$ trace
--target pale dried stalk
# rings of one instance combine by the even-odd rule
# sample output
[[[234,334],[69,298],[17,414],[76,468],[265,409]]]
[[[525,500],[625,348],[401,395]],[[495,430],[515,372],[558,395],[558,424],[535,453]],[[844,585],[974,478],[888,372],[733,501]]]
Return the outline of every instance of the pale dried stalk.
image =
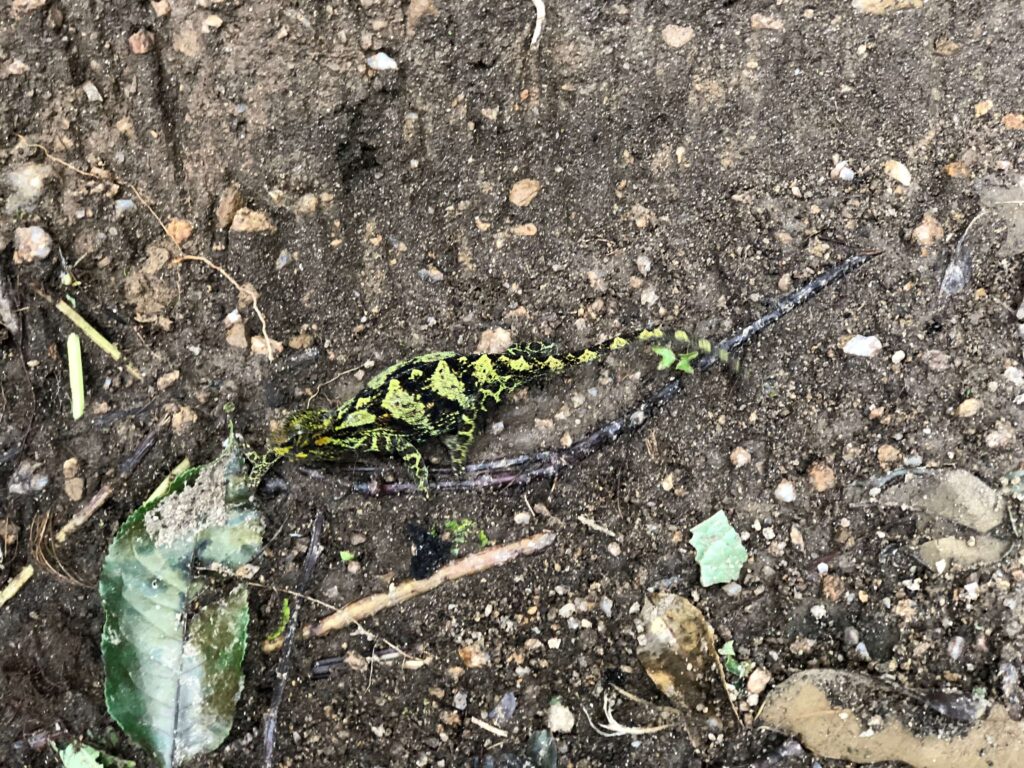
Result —
[[[18,594],[20,590],[32,577],[34,573],[34,567],[31,565],[25,565],[17,575],[8,581],[0,593],[0,608]]]
[[[501,546],[491,547],[448,564],[428,578],[403,582],[388,592],[373,594],[357,600],[311,626],[303,627],[303,637],[321,637],[331,632],[345,627],[433,590],[447,583],[506,564],[522,556],[536,554],[552,544],[557,536],[552,532],[547,531]]]

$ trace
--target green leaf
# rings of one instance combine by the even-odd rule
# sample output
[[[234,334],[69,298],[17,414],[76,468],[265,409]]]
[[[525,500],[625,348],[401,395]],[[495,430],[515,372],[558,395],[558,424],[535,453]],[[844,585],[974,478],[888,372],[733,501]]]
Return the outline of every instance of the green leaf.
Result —
[[[117,758],[86,744],[69,744],[64,749],[59,751],[58,755],[64,768],[135,768],[136,764],[134,761]]]
[[[719,512],[692,528],[690,542],[696,551],[696,559],[700,567],[702,585],[706,587],[729,582],[737,579],[747,558],[747,552],[742,543],[739,535],[731,525],[723,511]]]
[[[352,552],[347,550],[341,550],[339,553],[340,560],[344,563],[347,563],[356,559],[356,555]]]
[[[243,444],[233,439],[223,454],[210,464],[183,472],[172,482],[167,496],[141,506],[125,521],[111,545],[100,575],[100,592],[105,614],[102,648],[106,677],[105,692],[108,712],[129,736],[156,755],[162,767],[170,768],[218,747],[229,733],[242,684],[242,668],[249,617],[247,588],[240,584],[227,592],[210,569],[233,570],[253,559],[262,545],[263,521],[251,501]]]

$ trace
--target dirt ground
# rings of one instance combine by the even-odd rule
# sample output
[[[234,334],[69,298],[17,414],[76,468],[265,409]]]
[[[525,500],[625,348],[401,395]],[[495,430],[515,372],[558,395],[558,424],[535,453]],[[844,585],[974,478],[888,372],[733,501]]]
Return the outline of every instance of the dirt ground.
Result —
[[[86,586],[40,571],[0,615],[0,764],[56,765],[52,752],[27,747],[25,737],[46,728],[104,743],[117,731],[104,709],[99,641],[103,618],[94,582],[116,527],[183,456],[200,463],[217,454],[225,432],[222,405],[234,402],[239,429],[257,443],[289,408],[337,403],[357,390],[370,369],[431,349],[474,350],[485,336],[554,341],[569,349],[650,323],[690,327],[716,339],[763,312],[766,300],[840,260],[831,238],[883,250],[871,263],[774,327],[743,352],[743,376],[701,375],[646,427],[551,481],[517,489],[379,500],[351,495],[344,467],[279,470],[264,502],[274,539],[258,564],[264,584],[293,587],[316,510],[328,519],[312,595],[336,605],[409,577],[409,526],[470,518],[496,543],[552,527],[558,541],[545,553],[456,584],[373,619],[366,627],[408,653],[433,660],[418,670],[359,662],[384,646],[349,632],[295,646],[295,676],[280,712],[279,765],[460,765],[522,744],[545,723],[555,695],[577,715],[572,732],[556,734],[565,766],[748,765],[772,753],[785,737],[753,727],[696,753],[680,729],[609,740],[590,727],[611,684],[663,704],[636,657],[640,606],[648,589],[668,587],[697,601],[722,640],[772,675],[769,688],[802,668],[859,670],[913,691],[977,691],[1012,709],[1001,675],[1021,665],[1024,567],[1015,547],[1001,562],[934,574],[913,553],[921,538],[912,515],[881,505],[869,482],[905,464],[969,470],[991,486],[1021,466],[1020,344],[1014,312],[1021,300],[1019,175],[1024,149],[1020,4],[1014,0],[891,0],[909,9],[866,14],[846,1],[550,2],[539,46],[530,47],[536,11],[528,0],[292,2],[6,0],[0,15],[0,254],[23,331],[0,342],[0,477],[6,531],[0,583],[34,560],[31,531],[45,516],[62,525],[166,414],[174,418],[128,483],[53,559]],[[621,413],[664,378],[639,354],[533,389],[502,410],[471,456],[492,457],[558,445]],[[260,725],[273,688],[273,661],[258,646],[277,621],[280,602],[270,590],[255,590],[246,681],[234,727],[224,747],[196,765],[252,766],[261,759]],[[66,294],[145,376],[139,383],[87,342],[85,418],[71,420],[64,342],[71,325],[31,289]],[[701,588],[688,528],[723,509],[751,551],[737,588]],[[964,291],[940,297],[939,284],[958,239],[989,200],[968,244],[974,270]],[[230,282],[201,262],[181,261],[158,216],[187,253],[205,256],[257,292],[268,336],[284,345],[270,363],[258,316]],[[53,238],[50,255],[20,264],[14,229],[38,225]],[[506,741],[477,726],[509,691],[517,697]],[[7,493],[23,462],[37,462],[38,492]],[[877,336],[883,349],[871,358],[842,352],[850,335]],[[314,659],[356,654],[323,681],[307,675]],[[651,724],[658,714],[628,701],[615,710],[624,723]],[[536,179],[540,192],[524,206],[509,202],[513,184]],[[741,716],[748,726],[760,701],[740,684]],[[398,69],[370,70],[367,57],[384,51]],[[785,479],[796,489],[791,503],[774,495]],[[578,521],[583,514],[616,534],[614,539]],[[745,467],[729,460],[738,447],[752,455]],[[25,172],[43,184],[21,194]],[[146,759],[122,739],[118,754]],[[808,753],[777,765],[813,765]]]

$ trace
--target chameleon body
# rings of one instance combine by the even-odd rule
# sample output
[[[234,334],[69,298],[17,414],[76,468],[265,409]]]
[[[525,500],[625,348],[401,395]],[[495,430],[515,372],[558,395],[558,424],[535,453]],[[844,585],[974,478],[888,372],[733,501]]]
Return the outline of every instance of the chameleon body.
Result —
[[[396,456],[404,462],[422,491],[427,492],[428,472],[419,447],[429,440],[439,440],[447,449],[454,467],[463,467],[484,415],[498,406],[510,393],[535,381],[580,365],[599,362],[612,353],[638,342],[648,344],[659,357],[659,369],[672,368],[692,375],[694,360],[712,351],[711,341],[693,338],[686,332],[653,328],[614,337],[594,346],[560,355],[550,343],[532,343],[514,346],[500,354],[460,354],[453,352],[432,352],[401,361],[376,374],[359,393],[337,408],[302,410],[290,415],[276,435],[267,461],[286,459],[334,461],[358,452]],[[722,360],[729,358],[723,350]]]
[[[452,352],[430,352],[396,363],[374,376],[358,394],[337,408],[301,410],[292,414],[277,432],[267,455],[255,458],[256,471],[261,473],[278,459],[334,461],[358,453],[376,453],[400,458],[415,478],[420,490],[427,493],[428,472],[419,447],[433,439],[444,443],[456,468],[463,467],[484,416],[517,389],[576,366],[601,361],[610,354],[638,342],[647,343],[659,358],[659,366],[690,374],[731,359],[731,353],[798,306],[867,261],[876,252],[856,254],[796,290],[776,300],[773,308],[731,337],[715,344],[705,339],[693,339],[685,332],[653,328],[615,337],[576,352],[558,354],[551,343],[533,343],[514,346],[501,354],[460,354]]]

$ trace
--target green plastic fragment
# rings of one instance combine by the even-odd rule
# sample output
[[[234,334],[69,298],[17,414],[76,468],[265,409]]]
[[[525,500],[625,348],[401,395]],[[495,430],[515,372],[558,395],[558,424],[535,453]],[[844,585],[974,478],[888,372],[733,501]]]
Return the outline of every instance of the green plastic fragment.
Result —
[[[356,559],[356,554],[348,550],[341,550],[339,553],[339,557],[341,562],[346,563],[350,562]]]
[[[696,552],[696,560],[700,568],[700,576],[701,584],[706,587],[730,582],[739,578],[743,566],[747,558],[747,552],[742,543],[739,535],[731,525],[723,510],[690,529],[692,534],[690,541]]]

